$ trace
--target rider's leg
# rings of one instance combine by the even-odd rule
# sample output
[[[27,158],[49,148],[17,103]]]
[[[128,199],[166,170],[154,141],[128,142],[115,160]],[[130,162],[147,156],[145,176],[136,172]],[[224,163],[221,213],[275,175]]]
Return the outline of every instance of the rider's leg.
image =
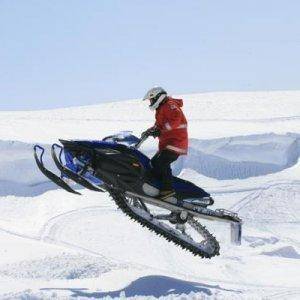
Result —
[[[151,163],[153,167],[153,174],[161,181],[161,185],[160,198],[164,199],[165,198],[172,196],[176,195],[175,194],[172,184],[172,171],[170,166],[172,162],[176,161],[179,156],[179,155],[174,152],[167,150],[161,150],[163,151],[157,153],[151,160]]]

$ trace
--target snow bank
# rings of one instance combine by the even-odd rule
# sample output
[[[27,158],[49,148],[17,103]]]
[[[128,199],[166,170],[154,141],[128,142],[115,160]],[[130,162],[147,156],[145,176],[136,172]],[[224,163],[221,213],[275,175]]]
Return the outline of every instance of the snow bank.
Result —
[[[241,136],[226,138],[207,140],[191,139],[188,156],[181,157],[175,164],[173,168],[176,175],[186,169],[190,169],[207,177],[215,178],[220,180],[229,179],[242,179],[254,176],[258,176],[278,172],[292,166],[297,163],[300,152],[300,135],[294,134],[279,135],[275,134],[265,134],[259,135]],[[33,144],[14,141],[0,141],[0,151],[1,155],[0,168],[0,196],[14,195],[17,196],[35,196],[57,187],[44,176],[37,168],[33,155]],[[44,160],[46,166],[55,173],[59,173],[55,167],[50,155],[50,145],[44,145],[45,149]],[[145,148],[147,154],[153,155],[153,145],[149,141]]]
[[[294,131],[300,125],[300,91],[278,91],[274,92],[234,92],[206,93],[178,96],[184,99],[183,109],[189,122],[189,137],[207,139],[259,133],[274,132],[282,134]],[[97,139],[101,136],[111,134],[115,131],[128,130],[133,130],[135,134],[139,134],[154,123],[154,113],[148,109],[147,105],[140,100],[132,100],[119,102],[105,103],[99,105],[40,111],[0,112],[0,139],[6,140],[10,139],[28,142],[35,142],[52,143],[59,137],[65,139]]]
[[[1,155],[0,166],[0,196],[14,195],[17,196],[36,196],[41,194],[48,190],[57,189],[56,185],[48,180],[39,170],[35,162],[33,155],[33,148],[34,144],[15,141],[0,141],[0,151]],[[50,149],[49,145],[43,145],[46,150],[44,156],[45,165],[51,170],[58,173],[50,156]]]
[[[219,180],[232,179],[242,179],[254,176],[264,175],[280,171],[292,166],[297,163],[300,153],[300,135],[294,134],[279,135],[270,133],[271,134],[254,135],[206,140],[191,139],[188,156],[183,157],[175,164],[174,169],[175,173],[179,173],[184,169],[191,169],[208,177],[215,178]]]
[[[0,141],[1,164],[0,173],[0,180],[22,183],[30,184],[35,182],[42,177],[40,175],[38,172],[33,172],[33,167],[34,163],[33,156],[33,145],[28,143],[19,142],[13,141]]]

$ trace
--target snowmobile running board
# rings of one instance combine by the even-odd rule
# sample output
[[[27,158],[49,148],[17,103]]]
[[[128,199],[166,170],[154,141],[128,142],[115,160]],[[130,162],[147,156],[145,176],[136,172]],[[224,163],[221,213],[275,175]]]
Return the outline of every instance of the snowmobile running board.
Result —
[[[65,190],[69,192],[74,194],[81,195],[81,194],[73,189],[61,178],[47,169],[45,167],[43,161],[43,157],[45,150],[44,148],[38,145],[35,145],[34,148],[34,157],[38,167],[43,174],[53,182]],[[39,157],[37,151],[39,150],[37,149],[41,150]]]
[[[238,223],[242,221],[238,218],[237,214],[221,209],[213,210],[198,206],[197,208],[193,209],[185,207],[183,202],[183,206],[178,206],[172,203],[165,200],[164,201],[154,198],[147,196],[140,195],[132,192],[126,192],[126,195],[138,198],[142,198],[145,202],[167,209],[171,211],[176,211],[178,212],[183,211],[187,211],[192,215],[196,217],[200,217],[209,219],[210,220],[217,220],[225,222],[234,222]]]
[[[125,192],[126,195],[133,197],[140,198],[144,201],[150,204],[164,208],[174,212],[178,212],[185,211],[197,218],[202,218],[207,219],[211,221],[219,221],[231,224],[231,241],[233,244],[240,245],[241,243],[242,225],[242,221],[236,214],[229,211],[223,209],[219,209],[213,210],[198,206],[193,209],[184,207],[184,201],[182,206],[178,206],[173,203],[156,199],[151,197],[147,196],[140,195],[132,192]]]

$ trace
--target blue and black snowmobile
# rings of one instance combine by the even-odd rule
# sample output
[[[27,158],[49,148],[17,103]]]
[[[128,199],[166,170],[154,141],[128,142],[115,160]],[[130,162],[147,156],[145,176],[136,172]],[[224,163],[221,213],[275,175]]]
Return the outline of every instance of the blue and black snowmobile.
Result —
[[[208,209],[214,202],[210,194],[192,183],[177,177],[173,177],[173,187],[176,192],[176,198],[171,197],[163,201],[155,197],[159,194],[160,182],[155,178],[151,177],[151,166],[149,158],[138,150],[141,145],[147,138],[140,139],[133,135],[123,133],[106,137],[100,141],[78,140],[60,140],[62,145],[53,144],[51,154],[55,164],[60,172],[59,176],[45,168],[43,161],[44,148],[38,145],[34,145],[34,156],[37,164],[42,173],[55,183],[67,191],[76,194],[81,194],[66,183],[70,179],[76,183],[88,189],[99,192],[108,192],[118,206],[125,214],[157,234],[191,252],[204,258],[210,258],[219,254],[219,244],[216,239],[197,219],[201,218],[217,221],[227,222],[231,224],[231,241],[240,245],[241,237],[241,220],[237,214],[223,209]]]

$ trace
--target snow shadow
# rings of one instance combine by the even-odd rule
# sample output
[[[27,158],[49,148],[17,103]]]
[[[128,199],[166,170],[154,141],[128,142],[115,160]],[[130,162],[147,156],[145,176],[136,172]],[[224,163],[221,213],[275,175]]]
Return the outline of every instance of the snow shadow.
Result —
[[[263,252],[260,254],[270,256],[281,257],[293,259],[300,259],[300,254],[293,248],[295,247],[290,246],[286,246],[273,251],[265,252]]]
[[[122,296],[130,297],[139,296],[151,296],[158,297],[176,295],[195,293],[202,293],[203,295],[210,296],[212,295],[214,290],[219,290],[238,293],[241,293],[241,291],[224,289],[217,285],[209,285],[201,283],[181,280],[175,278],[164,276],[153,275],[139,278],[128,285],[124,288],[119,290],[106,292],[88,292],[85,288],[81,289],[77,288],[67,288],[63,289],[59,288],[45,288],[40,290],[68,290],[73,293],[70,297],[76,297],[99,298],[109,297],[116,298]]]
[[[261,237],[249,236],[244,236],[243,239],[244,241],[248,242],[250,247],[256,248],[257,247],[266,245],[271,244],[275,244],[279,242],[279,239],[273,236],[272,236],[268,238]]]
[[[50,181],[46,181],[34,184],[28,184],[16,182],[2,181],[0,181],[0,197],[2,196],[3,197],[11,195],[19,197],[31,197],[38,196],[48,191],[57,189],[60,188]]]

